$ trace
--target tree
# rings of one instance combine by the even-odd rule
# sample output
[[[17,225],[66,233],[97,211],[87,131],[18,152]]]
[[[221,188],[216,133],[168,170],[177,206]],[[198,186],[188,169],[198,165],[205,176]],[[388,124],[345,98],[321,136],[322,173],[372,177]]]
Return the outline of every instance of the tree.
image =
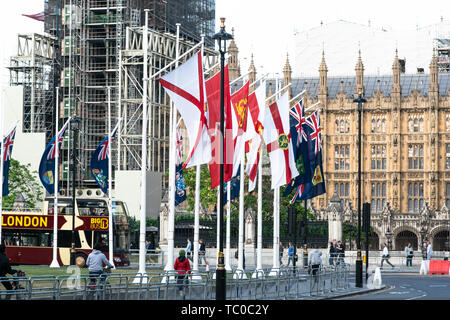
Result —
[[[3,206],[7,208],[12,208],[16,198],[19,194],[22,194],[27,208],[36,208],[38,202],[43,201],[43,189],[38,179],[36,171],[31,172],[31,164],[23,165],[16,160],[11,158],[8,183],[10,192],[8,196],[3,197]]]

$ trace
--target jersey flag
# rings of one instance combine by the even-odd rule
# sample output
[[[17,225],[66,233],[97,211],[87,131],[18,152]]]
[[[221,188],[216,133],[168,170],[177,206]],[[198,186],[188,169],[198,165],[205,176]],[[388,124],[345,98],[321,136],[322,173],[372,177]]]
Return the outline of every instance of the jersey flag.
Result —
[[[211,141],[207,131],[207,121],[205,113],[205,105],[206,103],[201,50],[184,63],[169,73],[160,78],[159,81],[173,102],[175,107],[180,113],[187,130],[189,142],[189,149],[186,160],[183,167],[189,167],[207,163],[211,160]]]

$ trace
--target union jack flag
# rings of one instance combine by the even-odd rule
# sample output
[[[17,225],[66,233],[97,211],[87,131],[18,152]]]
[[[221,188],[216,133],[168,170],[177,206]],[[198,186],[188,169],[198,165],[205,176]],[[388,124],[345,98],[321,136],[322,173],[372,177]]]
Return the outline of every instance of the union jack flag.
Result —
[[[106,159],[107,159],[109,151],[110,145],[110,144],[115,141],[115,137],[118,127],[119,123],[118,123],[111,134],[111,143],[110,142],[108,138],[104,139],[99,146],[100,147],[100,151],[98,155],[98,161],[102,161]]]
[[[310,183],[305,183],[307,184],[302,184],[298,186],[293,198],[290,201],[291,204],[295,203],[296,201],[305,200],[311,198],[310,194],[312,190],[312,184]]]
[[[181,127],[177,127],[176,138],[177,138],[176,143],[176,165],[178,166],[182,161],[183,144],[183,140],[181,132]]]
[[[290,112],[291,119],[293,119],[294,123],[296,129],[299,134],[299,138],[297,142],[297,144],[301,143],[303,140],[307,142],[307,136],[305,130],[303,130],[303,125],[306,124],[305,117],[304,113],[303,100],[300,100],[295,106],[291,108],[289,114]]]
[[[321,151],[322,147],[321,138],[321,130],[320,125],[319,110],[315,110],[310,116],[306,118],[306,124],[309,128],[311,141],[315,142],[314,143],[314,148],[315,154],[316,154]]]
[[[66,121],[66,122],[57,135],[58,145],[58,149],[55,148],[56,143],[56,139],[53,139],[51,143],[49,152],[47,155],[47,160],[55,159],[57,149],[59,154],[60,147],[64,139],[64,136],[67,128],[70,121],[70,119]]]
[[[11,159],[12,150],[14,142],[15,137],[16,127],[14,127],[7,137],[5,137],[3,141],[4,153],[3,162],[10,161]]]

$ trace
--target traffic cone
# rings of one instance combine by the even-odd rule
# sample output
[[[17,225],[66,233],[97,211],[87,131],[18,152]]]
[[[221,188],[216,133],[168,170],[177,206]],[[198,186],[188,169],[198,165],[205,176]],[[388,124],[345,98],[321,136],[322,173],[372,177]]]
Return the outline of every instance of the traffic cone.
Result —
[[[209,272],[209,264],[210,263],[206,262],[206,272]]]

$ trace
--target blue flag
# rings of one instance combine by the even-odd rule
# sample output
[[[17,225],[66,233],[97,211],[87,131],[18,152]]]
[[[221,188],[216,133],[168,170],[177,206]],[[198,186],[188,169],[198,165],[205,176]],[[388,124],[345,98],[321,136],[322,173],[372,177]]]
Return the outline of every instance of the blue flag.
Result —
[[[325,180],[323,171],[322,160],[321,130],[320,125],[319,112],[315,111],[310,117],[306,118],[303,128],[307,135],[310,142],[308,148],[312,177],[298,186],[295,194],[291,202],[291,203],[302,200],[310,199],[320,195],[326,193]]]
[[[55,161],[56,151],[59,154],[66,130],[71,119],[70,117],[66,122],[62,128],[58,133],[50,142],[45,149],[39,166],[39,177],[43,185],[46,189],[49,194],[54,194],[54,187],[55,165]],[[56,139],[56,137],[58,141],[56,148]]]
[[[16,130],[15,126],[10,133],[3,140],[3,145],[0,141],[0,148],[4,147],[3,168],[3,175],[2,196],[7,196],[9,193],[8,181],[9,177],[9,170],[12,151],[13,146],[15,137]]]
[[[112,142],[114,142],[116,134],[120,120],[110,135],[111,137],[111,141],[109,141],[109,136],[103,139],[94,152],[93,152],[90,163],[91,173],[102,191],[102,192],[106,194],[108,189],[108,181],[109,177],[108,160],[109,149]]]
[[[181,163],[176,166],[175,187],[176,185],[175,192],[175,206],[176,206],[186,200],[186,189],[185,182],[183,174],[183,163]]]
[[[232,179],[232,180],[227,183],[230,183],[231,184],[230,191],[230,201],[234,199],[239,196],[240,192],[240,173],[241,167],[240,164],[236,174]],[[224,184],[224,206],[227,202],[227,184]]]

